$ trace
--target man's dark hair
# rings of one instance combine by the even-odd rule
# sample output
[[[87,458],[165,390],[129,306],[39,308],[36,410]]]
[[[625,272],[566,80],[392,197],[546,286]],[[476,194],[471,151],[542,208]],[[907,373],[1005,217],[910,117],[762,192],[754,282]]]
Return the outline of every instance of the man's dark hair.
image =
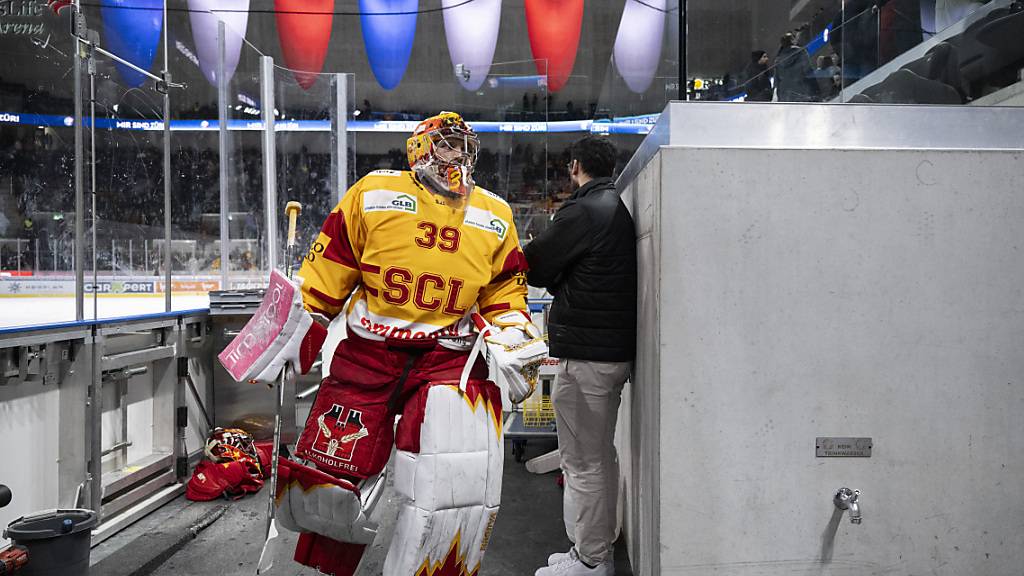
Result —
[[[611,177],[615,170],[617,153],[615,147],[606,136],[588,135],[572,144],[570,148],[570,160],[578,160],[582,170],[588,175],[593,178]]]

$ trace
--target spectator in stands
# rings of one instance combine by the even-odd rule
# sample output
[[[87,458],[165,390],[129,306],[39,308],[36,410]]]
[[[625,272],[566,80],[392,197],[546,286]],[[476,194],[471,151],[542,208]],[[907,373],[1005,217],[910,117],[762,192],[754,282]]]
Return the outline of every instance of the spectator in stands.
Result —
[[[785,33],[780,39],[780,48],[775,61],[776,94],[778,102],[811,102],[819,99],[819,92],[817,83],[814,78],[809,56],[804,48],[797,45],[795,36],[791,33]]]
[[[822,55],[817,58],[817,66],[814,71],[814,77],[818,84],[820,96],[822,101],[828,101],[837,96],[840,90],[841,75],[839,67],[834,64],[831,56]]]
[[[771,72],[768,67],[769,61],[767,53],[763,50],[754,50],[751,54],[750,60],[743,72],[743,84],[742,89],[747,92],[746,101],[765,102],[772,100]]]

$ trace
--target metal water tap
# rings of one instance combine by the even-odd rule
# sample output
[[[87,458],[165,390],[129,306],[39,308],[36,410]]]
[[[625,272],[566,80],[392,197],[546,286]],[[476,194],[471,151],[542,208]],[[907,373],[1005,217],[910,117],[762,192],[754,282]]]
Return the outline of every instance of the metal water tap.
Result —
[[[860,494],[860,490],[854,490],[844,487],[838,490],[834,498],[834,505],[840,510],[849,510],[851,523],[856,524],[860,524],[862,520],[858,499]]]

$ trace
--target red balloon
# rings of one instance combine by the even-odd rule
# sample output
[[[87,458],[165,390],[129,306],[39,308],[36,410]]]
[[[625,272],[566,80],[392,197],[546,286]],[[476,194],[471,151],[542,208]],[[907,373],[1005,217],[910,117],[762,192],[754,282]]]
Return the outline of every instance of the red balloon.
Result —
[[[573,68],[580,36],[584,6],[584,0],[525,0],[525,7],[530,43],[539,74],[547,72],[549,92],[556,92],[564,86]],[[547,71],[545,67],[544,60],[547,60]]]
[[[318,75],[322,70],[328,47],[333,20],[334,0],[275,0],[276,19],[279,37],[286,66],[291,69],[299,85],[304,89],[308,89],[317,81]]]

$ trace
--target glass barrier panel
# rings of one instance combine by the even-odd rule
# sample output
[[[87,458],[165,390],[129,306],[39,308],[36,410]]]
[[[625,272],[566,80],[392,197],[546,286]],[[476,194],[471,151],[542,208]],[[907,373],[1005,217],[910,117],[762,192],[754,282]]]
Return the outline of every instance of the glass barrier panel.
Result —
[[[228,249],[228,288],[262,287],[266,285],[269,271],[267,267],[264,204],[261,107],[260,100],[260,58],[264,55],[245,39],[246,28],[237,21],[225,24],[225,47],[239,50],[233,74],[228,75],[234,56],[223,64],[228,84],[224,95],[227,123],[226,144],[220,153],[220,162],[227,164],[227,206],[220,209],[227,211],[229,244]]]
[[[969,105],[1019,105],[1024,103],[1022,72],[1024,65],[1024,44],[1019,41],[1024,4],[1013,0],[970,1],[952,0],[828,0],[738,5],[706,0],[693,0],[687,3],[687,100]]]
[[[692,0],[686,3],[686,100],[759,102],[774,101],[812,102],[827,100],[838,94],[838,77],[834,78],[833,49],[829,41],[838,39],[834,18],[842,18],[842,0],[827,0],[780,3],[725,4],[706,0]]]
[[[163,14],[159,4],[126,6],[103,4],[82,6],[88,37],[98,48],[90,50],[83,82],[84,122],[84,180],[88,219],[85,232],[86,266],[84,286],[85,319],[109,319],[164,312],[166,307],[162,284],[169,260],[172,269],[188,266],[189,249],[166,241],[165,170],[164,95],[158,88],[156,80],[164,66],[160,39],[165,35]],[[139,408],[151,394],[152,378],[103,379],[98,402],[102,456],[99,470],[104,474],[128,469],[156,452],[151,426],[138,426],[135,421],[150,422],[152,415]]]
[[[83,79],[84,114],[85,118],[84,167],[85,201],[90,217],[86,231],[85,317],[100,319],[165,311],[161,280],[167,268],[164,213],[164,99],[156,84],[163,62],[160,40],[163,35],[163,14],[160,7],[138,6],[131,8],[105,4],[81,6],[87,28],[85,35],[100,48],[91,51]],[[186,262],[181,250],[171,250],[171,267],[185,266]]]
[[[552,171],[549,162],[548,146],[552,99],[549,89],[549,76],[543,73],[547,65],[545,61],[524,60],[516,62],[492,63],[487,70],[473,70],[486,73],[486,77],[467,86],[466,79],[473,80],[468,68],[453,70],[459,81],[453,88],[451,100],[470,122],[479,135],[481,147],[474,176],[477,184],[504,198],[511,206],[517,230],[522,239],[535,233],[534,214],[547,208],[550,203],[549,175]],[[558,112],[559,122],[568,122],[569,112]]]
[[[284,271],[287,265],[286,253],[288,220],[285,207],[288,202],[297,201],[303,206],[297,222],[296,243],[291,262],[296,272],[327,217],[354,179],[354,173],[348,169],[348,159],[354,149],[354,139],[345,128],[354,109],[354,78],[350,75],[314,73],[274,66],[276,167],[277,171],[277,205],[274,209],[277,215],[278,266]]]
[[[208,307],[208,291],[220,287],[220,165],[217,74],[218,66],[218,18],[214,13],[171,9],[168,13],[169,61],[172,82],[179,86],[170,89],[171,117],[171,204],[172,248],[182,256],[173,268],[170,289],[172,293],[172,310],[204,308]],[[161,293],[166,289],[162,278],[159,284]]]
[[[846,0],[844,14],[846,32],[839,43],[843,72],[842,102],[868,103],[1015,106],[1024,105],[1024,44],[1020,40],[1024,15],[1024,3],[1012,0],[993,0],[986,2],[951,0],[924,1],[892,0],[875,8],[859,0]]]
[[[679,99],[679,40],[680,4],[679,0],[628,0],[623,4],[609,4],[601,10],[592,9],[590,5],[584,13],[584,29],[587,33],[581,38],[580,51],[569,88],[576,84],[589,87],[589,94],[582,107],[578,99],[573,106],[563,98],[564,108],[577,108],[577,115],[602,120],[640,117],[660,113],[668,101]],[[690,34],[702,32],[698,27],[691,26]]]
[[[0,60],[0,329],[75,320],[76,315],[73,253],[75,249],[74,158],[74,136],[73,43],[69,32],[69,10],[57,17],[41,4],[27,3],[11,4],[3,17],[4,34],[0,34],[0,51],[6,56]]]

